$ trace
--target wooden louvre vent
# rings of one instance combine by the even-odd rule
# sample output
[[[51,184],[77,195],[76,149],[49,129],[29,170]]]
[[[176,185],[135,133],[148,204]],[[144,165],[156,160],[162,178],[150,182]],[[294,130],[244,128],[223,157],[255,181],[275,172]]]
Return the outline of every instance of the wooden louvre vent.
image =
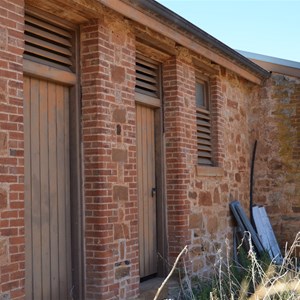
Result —
[[[73,63],[73,32],[66,29],[56,24],[40,19],[34,15],[26,14],[25,17],[25,47],[24,58],[30,60],[40,63],[49,65],[66,70],[71,70]]]
[[[196,86],[196,110],[197,132],[197,150],[198,164],[205,165],[213,165],[212,158],[212,154],[211,131],[211,122],[210,115],[208,86],[206,82],[197,81]]]
[[[198,164],[212,165],[212,154],[211,137],[211,133],[210,116],[209,111],[207,111],[203,109],[197,108],[197,138],[198,160]]]
[[[159,64],[149,59],[144,58],[140,56],[136,56],[136,86],[135,88],[136,92],[147,95],[152,97],[159,98],[160,96],[160,87],[159,68]]]

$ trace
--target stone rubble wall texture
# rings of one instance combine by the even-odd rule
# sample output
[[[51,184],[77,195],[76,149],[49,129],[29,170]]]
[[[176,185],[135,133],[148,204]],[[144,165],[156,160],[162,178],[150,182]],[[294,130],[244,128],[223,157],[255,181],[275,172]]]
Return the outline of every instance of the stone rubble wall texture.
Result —
[[[225,255],[226,244],[224,240],[228,239],[228,245],[231,246],[233,230],[233,219],[229,210],[229,203],[233,200],[239,200],[248,214],[249,200],[249,183],[251,148],[249,136],[249,125],[247,112],[251,103],[253,85],[238,77],[231,72],[221,68],[219,76],[215,76],[211,79],[212,105],[211,111],[213,136],[217,135],[217,142],[214,146],[218,167],[223,170],[223,174],[214,173],[206,174],[201,172],[201,167],[196,165],[196,153],[194,153],[193,162],[190,168],[190,181],[186,192],[190,207],[189,218],[189,231],[191,238],[190,254],[189,259],[192,263],[191,274],[200,273],[204,275],[208,275],[215,260],[219,248]]]
[[[25,274],[24,235],[24,149],[23,124],[23,75],[22,58],[24,46],[24,4],[22,0],[8,1],[0,1],[0,299],[22,299],[24,295],[23,287]]]
[[[300,227],[300,174],[299,169],[300,147],[299,137],[300,117],[300,80],[279,74],[273,74],[263,87],[255,86],[222,67],[216,66],[217,74],[210,76],[212,130],[214,157],[217,167],[208,172],[197,165],[195,98],[195,75],[199,70],[193,64],[194,54],[163,37],[161,42],[170,46],[178,55],[164,55],[162,60],[164,100],[164,139],[165,151],[168,260],[171,264],[185,244],[189,244],[188,269],[192,274],[208,274],[215,259],[217,250],[224,247],[227,237],[231,246],[233,221],[229,209],[229,201],[239,199],[248,214],[250,163],[254,141],[258,140],[257,157],[255,167],[255,179],[254,202],[266,206],[277,237],[283,248],[285,241],[291,242]],[[102,15],[99,9],[99,19],[93,19],[81,26],[82,142],[84,213],[84,258],[86,299],[132,299],[139,294],[138,211],[136,160],[135,89],[136,28],[121,16],[103,8]],[[24,249],[24,192],[23,81],[22,58],[24,43],[24,2],[20,0],[1,0],[0,5],[0,231],[0,299],[23,299],[25,278]],[[151,35],[151,31],[141,26],[137,29]],[[151,50],[144,49],[147,56],[151,56]],[[197,57],[205,63],[210,63],[205,58]],[[160,39],[160,34],[155,34],[156,39]]]
[[[295,78],[280,74],[273,73],[272,76],[253,100],[251,107],[250,120],[252,131],[252,137],[258,141],[255,166],[254,189],[254,203],[265,205],[278,241],[283,251],[287,241],[290,246],[300,228],[300,128],[300,79]]]

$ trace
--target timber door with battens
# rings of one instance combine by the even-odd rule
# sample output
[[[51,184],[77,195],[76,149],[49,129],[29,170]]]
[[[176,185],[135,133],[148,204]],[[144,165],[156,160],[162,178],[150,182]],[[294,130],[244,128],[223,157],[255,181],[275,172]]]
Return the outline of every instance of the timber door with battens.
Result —
[[[138,189],[139,207],[139,239],[140,261],[140,275],[142,278],[157,273],[157,233],[156,210],[156,193],[155,170],[155,150],[154,127],[154,109],[138,104],[136,105],[137,135],[136,133],[137,142]]]
[[[24,114],[25,200],[25,295],[28,300],[40,300],[44,299],[59,300],[73,299],[75,289],[72,268],[72,232],[72,202],[76,196],[71,192],[70,151],[72,140],[70,136],[70,127],[74,127],[70,113],[70,103],[75,102],[74,86],[76,86],[76,78],[74,62],[74,40],[75,32],[61,25],[57,20],[53,21],[36,10],[26,11],[25,22],[24,82]]]
[[[158,167],[158,160],[161,154],[158,148],[160,136],[160,108],[161,104],[160,93],[160,72],[158,63],[146,58],[139,54],[136,59],[136,132],[137,154],[138,194],[139,220],[139,251],[140,273],[141,280],[157,275],[158,271],[158,254],[161,245],[160,241],[162,237],[162,210],[159,210],[161,202],[161,187],[160,176],[157,176],[161,169],[161,163]]]

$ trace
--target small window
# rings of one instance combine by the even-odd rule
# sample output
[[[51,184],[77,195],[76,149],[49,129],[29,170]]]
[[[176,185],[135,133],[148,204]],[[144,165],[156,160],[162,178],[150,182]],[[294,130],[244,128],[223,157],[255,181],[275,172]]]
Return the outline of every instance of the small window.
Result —
[[[206,107],[206,90],[205,92],[206,87],[204,83],[196,82],[196,101],[197,107]]]
[[[210,110],[209,91],[208,81],[204,81],[197,78],[195,89],[196,99],[196,109],[197,131],[197,150],[198,164],[203,165],[209,165],[209,166],[213,165],[212,158],[211,130]]]

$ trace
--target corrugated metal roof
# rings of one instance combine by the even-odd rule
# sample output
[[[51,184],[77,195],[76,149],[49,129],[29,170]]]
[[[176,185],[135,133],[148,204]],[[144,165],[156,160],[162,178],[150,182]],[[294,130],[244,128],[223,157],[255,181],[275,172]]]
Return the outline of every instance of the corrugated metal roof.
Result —
[[[300,79],[300,62],[293,61],[264,55],[259,54],[245,51],[237,50],[239,53],[270,72],[274,72],[292,76],[299,77]]]

